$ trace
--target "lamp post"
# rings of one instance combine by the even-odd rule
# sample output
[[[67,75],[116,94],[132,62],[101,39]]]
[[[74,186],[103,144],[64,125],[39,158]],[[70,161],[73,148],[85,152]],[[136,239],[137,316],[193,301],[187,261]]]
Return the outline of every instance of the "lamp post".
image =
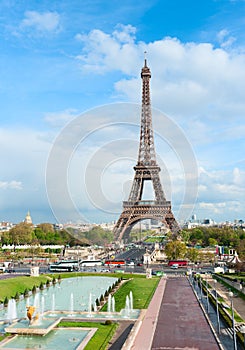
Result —
[[[216,302],[216,308],[217,320],[218,332],[220,335],[220,326],[219,311],[218,300],[217,293],[217,289],[216,287],[217,281],[215,278],[214,283],[215,294]]]
[[[199,279],[200,283],[200,298],[202,301],[202,279],[200,275]]]
[[[208,292],[209,294],[208,286],[208,282],[206,278],[206,291],[207,295],[206,293],[207,301],[207,313],[209,313],[209,299]]]
[[[229,296],[231,301],[231,305],[232,319],[233,336],[234,346],[234,350],[237,350],[236,334],[235,325],[234,315],[233,302],[233,292],[229,292]]]

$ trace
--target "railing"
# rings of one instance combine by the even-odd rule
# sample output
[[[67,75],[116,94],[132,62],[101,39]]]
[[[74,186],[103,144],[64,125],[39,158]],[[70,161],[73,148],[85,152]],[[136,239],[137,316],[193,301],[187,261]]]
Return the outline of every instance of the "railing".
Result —
[[[171,206],[171,202],[169,201],[162,201],[146,200],[142,200],[134,202],[132,201],[125,201],[123,202],[123,206],[155,206],[164,206],[168,207]]]

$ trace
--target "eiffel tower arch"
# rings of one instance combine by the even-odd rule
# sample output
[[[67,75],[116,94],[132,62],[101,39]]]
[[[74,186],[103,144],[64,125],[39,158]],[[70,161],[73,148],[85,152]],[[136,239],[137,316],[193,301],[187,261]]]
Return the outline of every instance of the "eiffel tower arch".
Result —
[[[135,172],[134,178],[128,200],[123,202],[123,210],[114,228],[114,235],[117,240],[128,239],[131,230],[134,224],[145,219],[154,219],[159,221],[169,228],[171,232],[175,234],[180,230],[171,209],[171,202],[166,200],[159,174],[161,170],[157,163],[154,142],[150,96],[150,83],[151,73],[149,68],[147,65],[147,61],[145,58],[144,66],[141,71],[142,87],[142,103],[141,116],[140,139],[138,158],[138,162],[134,168]],[[142,200],[142,197],[145,181],[151,181],[155,198],[154,200]]]

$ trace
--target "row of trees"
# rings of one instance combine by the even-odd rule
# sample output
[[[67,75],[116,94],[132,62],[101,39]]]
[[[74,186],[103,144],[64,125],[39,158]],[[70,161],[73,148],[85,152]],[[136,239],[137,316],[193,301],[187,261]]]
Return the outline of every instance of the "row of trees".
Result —
[[[38,227],[33,227],[33,225],[22,222],[18,224],[12,228],[7,232],[2,233],[1,238],[1,245],[23,245],[27,244],[38,245],[38,244],[43,245],[67,245],[71,246],[80,245],[103,245],[109,243],[113,241],[113,236],[112,232],[104,230],[100,227],[93,227],[90,231],[86,232],[82,232],[71,229],[65,230],[54,230],[53,225],[48,223],[43,223],[36,226]]]
[[[193,263],[206,261],[205,262],[213,263],[214,261],[214,254],[210,252],[205,252],[205,253],[196,248],[192,247],[187,247],[185,243],[178,240],[173,240],[175,241],[168,242],[165,247],[165,253],[167,257],[168,260],[172,260],[187,259]]]
[[[204,247],[212,245],[218,245],[232,247],[237,248],[240,244],[241,240],[245,240],[245,232],[241,229],[237,229],[235,230],[231,227],[221,227],[223,228],[215,227],[203,227],[201,226],[196,228],[182,230],[181,235],[185,243],[193,245],[199,245]]]
[[[184,243],[188,245],[193,247],[199,245],[197,246],[204,247],[217,246],[222,246],[235,249],[241,258],[245,258],[245,232],[241,229],[237,229],[235,230],[231,227],[221,227],[223,228],[215,227],[198,227],[193,229],[185,230],[181,230],[181,237]]]

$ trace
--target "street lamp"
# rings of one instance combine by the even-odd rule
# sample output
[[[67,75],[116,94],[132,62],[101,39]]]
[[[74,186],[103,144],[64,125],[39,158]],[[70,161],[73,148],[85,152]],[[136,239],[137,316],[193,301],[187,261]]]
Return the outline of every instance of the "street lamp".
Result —
[[[220,333],[220,325],[219,312],[218,299],[217,295],[217,291],[216,287],[217,281],[218,280],[214,279],[214,287],[215,291],[216,307],[217,321],[218,331],[219,335]]]
[[[234,346],[234,350],[237,350],[236,334],[235,325],[234,315],[233,302],[233,292],[229,292],[229,296],[231,301],[231,305],[232,319],[233,336]]]
[[[200,298],[202,301],[202,281],[201,274],[199,278],[200,284]]]
[[[208,282],[206,278],[206,290],[207,304],[207,313],[209,313],[209,299],[208,292],[209,294],[208,286]]]

